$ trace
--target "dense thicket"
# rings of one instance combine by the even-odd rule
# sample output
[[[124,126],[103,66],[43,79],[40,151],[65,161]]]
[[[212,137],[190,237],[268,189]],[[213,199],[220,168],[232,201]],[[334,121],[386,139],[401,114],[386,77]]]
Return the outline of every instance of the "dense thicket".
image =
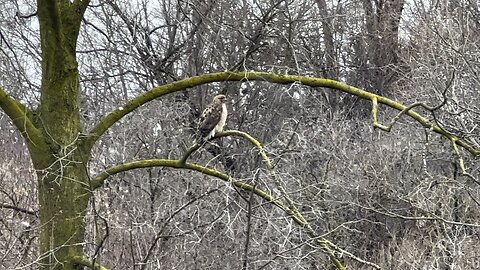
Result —
[[[168,95],[148,103],[125,117],[99,139],[85,168],[92,177],[111,165],[141,159],[178,158],[192,145],[195,120],[214,94],[222,92],[228,95],[230,113],[226,128],[247,132],[263,143],[275,166],[272,172],[267,171],[256,150],[247,141],[234,137],[226,137],[189,157],[191,161],[219,170],[274,194],[286,193],[310,222],[315,231],[342,249],[385,269],[480,269],[478,244],[480,236],[480,165],[477,158],[460,148],[457,153],[450,142],[407,118],[400,119],[389,133],[372,128],[370,116],[371,103],[337,91],[301,86],[244,81],[213,83]],[[407,104],[419,101],[437,107],[433,114],[421,108],[416,108],[445,130],[480,148],[480,8],[475,1],[369,0],[328,1],[324,0],[202,1],[142,0],[138,1],[91,1],[83,18],[76,48],[81,93],[79,97],[81,130],[89,130],[102,118],[132,98],[156,86],[199,74],[229,70],[251,70],[336,79]],[[245,191],[201,173],[163,168],[132,170],[110,177],[102,188],[95,190],[85,214],[86,238],[81,245],[87,257],[111,269],[240,269],[247,264],[249,269],[326,269],[334,266],[308,235],[280,210]],[[38,180],[24,139],[4,112],[0,115],[0,268],[13,269],[39,268],[40,253]],[[0,88],[34,110],[39,105],[42,86],[42,59],[37,6],[29,1],[0,0]],[[340,253],[348,269],[372,269],[369,265]],[[387,123],[397,112],[380,106],[380,121]],[[462,174],[459,155],[469,176]]]

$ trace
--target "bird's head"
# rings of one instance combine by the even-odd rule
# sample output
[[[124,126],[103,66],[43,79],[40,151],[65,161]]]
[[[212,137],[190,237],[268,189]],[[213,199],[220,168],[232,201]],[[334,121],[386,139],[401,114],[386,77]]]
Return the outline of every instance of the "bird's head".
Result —
[[[225,103],[226,101],[226,96],[222,94],[218,95],[216,95],[213,100],[216,103]]]

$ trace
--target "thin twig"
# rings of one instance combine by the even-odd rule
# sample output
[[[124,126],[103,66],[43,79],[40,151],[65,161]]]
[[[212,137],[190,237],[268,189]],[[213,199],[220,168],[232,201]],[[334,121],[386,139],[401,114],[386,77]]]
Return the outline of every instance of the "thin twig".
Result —
[[[469,178],[477,184],[480,185],[480,181],[474,177],[474,176],[467,172],[465,167],[463,158],[456,143],[456,138],[452,138],[451,140],[452,146],[457,157],[459,168],[460,166],[461,171],[463,176],[467,176]]]
[[[30,215],[37,216],[37,212],[32,210],[27,209],[13,205],[6,204],[4,203],[0,203],[0,208],[9,209],[11,209],[20,212]]]
[[[151,255],[152,255],[158,241],[162,238],[162,234],[172,219],[186,208],[197,201],[212,193],[216,191],[218,191],[218,189],[213,189],[204,193],[198,197],[194,198],[183,205],[177,209],[166,219],[158,233],[156,233],[154,237],[147,253],[143,259],[142,260],[142,265],[141,269],[145,269],[146,268],[148,264],[147,263]]]
[[[253,197],[254,193],[250,190],[249,199],[247,203],[247,218],[246,235],[244,248],[243,265],[243,270],[247,270],[248,268],[248,253],[250,241],[251,233],[251,225],[252,209]],[[258,180],[259,171],[257,169],[257,173],[255,174],[254,183],[253,182],[255,188]]]

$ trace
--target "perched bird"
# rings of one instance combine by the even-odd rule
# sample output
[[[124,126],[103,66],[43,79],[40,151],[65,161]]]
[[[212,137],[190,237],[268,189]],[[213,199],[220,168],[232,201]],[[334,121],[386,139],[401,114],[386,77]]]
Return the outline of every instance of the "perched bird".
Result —
[[[216,133],[223,131],[225,125],[228,112],[227,113],[226,100],[226,95],[221,94],[214,97],[212,103],[206,107],[201,116],[200,115],[198,130],[201,140],[207,141],[208,140],[215,136]]]

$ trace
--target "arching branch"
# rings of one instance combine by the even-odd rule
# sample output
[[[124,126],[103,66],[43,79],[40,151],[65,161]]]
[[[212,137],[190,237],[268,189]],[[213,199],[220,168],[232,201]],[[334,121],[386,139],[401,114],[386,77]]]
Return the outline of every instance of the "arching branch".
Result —
[[[460,139],[444,130],[430,121],[425,117],[398,102],[352,86],[333,80],[300,76],[269,73],[265,72],[231,72],[227,71],[223,72],[206,74],[192,77],[154,88],[134,98],[116,110],[110,113],[98,123],[90,132],[84,142],[86,149],[91,148],[102,134],[104,134],[109,128],[126,115],[146,103],[164,95],[201,85],[213,82],[234,81],[263,81],[281,84],[290,84],[294,83],[314,87],[324,87],[340,91],[371,101],[376,100],[377,103],[381,103],[399,111],[405,111],[404,114],[409,116],[424,126],[441,135],[451,141],[455,141],[455,144],[462,147],[475,156],[480,155],[480,149],[465,141]]]
[[[27,143],[35,145],[39,145],[43,143],[43,138],[40,130],[35,127],[33,123],[33,114],[31,110],[21,103],[10,96],[0,87],[0,107],[12,121],[16,128],[20,131],[22,135],[25,139]]]
[[[224,173],[192,163],[188,163],[182,164],[180,160],[158,159],[152,159],[148,160],[142,160],[119,164],[108,168],[91,179],[90,188],[94,190],[101,187],[106,179],[112,175],[140,168],[165,167],[180,169],[186,169],[200,172],[207,175],[226,181],[230,182],[237,187],[254,193],[263,199],[277,206],[285,212],[298,224],[302,226],[306,226],[306,222],[303,216],[301,216],[299,212],[295,212],[291,210],[281,202],[279,198],[276,198],[264,191],[245,182],[232,179],[230,176]]]
[[[407,112],[415,107],[421,106],[427,109],[431,108],[427,106],[423,103],[421,102],[416,102],[408,106],[404,109],[402,110],[394,117],[392,119],[388,125],[384,125],[379,123],[378,120],[378,102],[376,97],[375,96],[372,100],[372,120],[373,126],[387,132],[390,132],[394,124],[400,119],[402,115],[406,114]]]
[[[251,142],[257,149],[263,160],[268,170],[272,170],[273,168],[271,161],[267,155],[265,150],[262,144],[256,139],[252,136],[247,133],[241,131],[235,130],[227,130],[216,134],[216,137],[233,136],[239,136],[244,138]]]
[[[282,208],[286,208],[278,200],[260,189],[241,181],[234,180],[228,175],[224,173],[192,163],[181,164],[180,160],[158,159],[151,159],[149,160],[144,160],[136,161],[115,165],[105,170],[94,177],[92,179],[90,183],[90,188],[94,190],[101,187],[106,179],[110,176],[119,173],[141,168],[160,167],[166,167],[180,169],[186,169],[200,172],[207,175],[215,177],[224,181],[232,182],[232,184],[239,188],[251,191],[265,200],[270,202]]]
[[[257,187],[241,181],[236,180],[224,173],[192,163],[186,163],[182,164],[180,160],[154,159],[149,160],[143,160],[115,165],[96,175],[91,182],[91,188],[94,189],[101,187],[106,179],[110,176],[119,173],[139,168],[162,167],[167,167],[179,169],[185,169],[197,171],[217,178],[228,182],[241,189],[251,192],[264,200],[273,204],[285,213],[298,225],[305,230],[311,237],[315,239],[323,251],[332,261],[338,270],[344,270],[346,269],[337,255],[340,251],[347,255],[351,258],[359,262],[372,266],[377,269],[381,269],[377,265],[359,258],[354,255],[343,250],[336,246],[328,240],[314,232],[314,231],[303,215],[295,208],[290,207],[283,202],[281,198],[273,196]],[[234,133],[238,135],[238,131],[224,131],[222,137]]]

